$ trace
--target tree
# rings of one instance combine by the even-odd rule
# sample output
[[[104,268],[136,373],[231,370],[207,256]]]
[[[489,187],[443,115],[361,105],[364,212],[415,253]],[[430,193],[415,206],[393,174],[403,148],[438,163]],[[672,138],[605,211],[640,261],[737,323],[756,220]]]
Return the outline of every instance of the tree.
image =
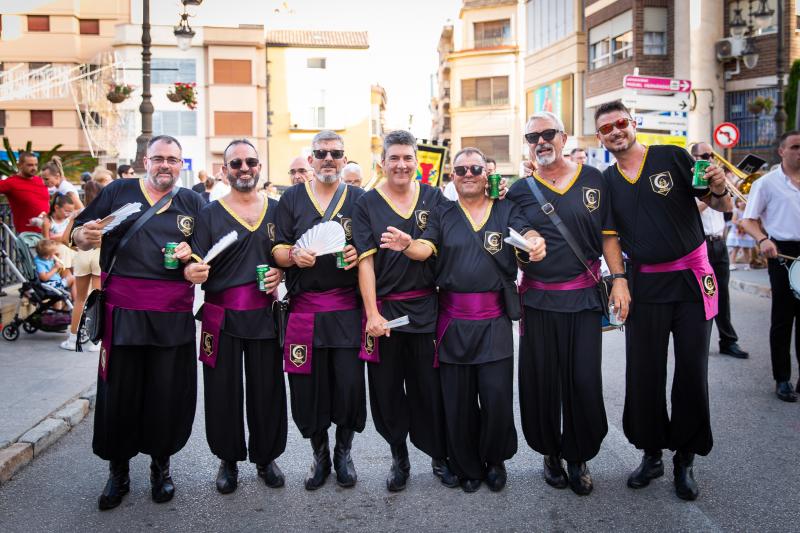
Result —
[[[58,151],[63,144],[58,144],[48,151],[40,152],[38,156],[39,170],[55,155],[60,155],[62,159],[62,163],[65,177],[78,175],[84,171],[91,171],[97,164],[97,160],[87,154],[77,154],[73,153],[59,154]],[[8,161],[0,161],[0,176],[9,176],[18,173],[18,162],[10,143],[8,137],[3,137],[3,143],[8,157]],[[16,150],[18,151],[32,152],[32,142],[28,141],[24,148]]]
[[[798,103],[797,99],[798,95],[798,85],[800,81],[800,59],[794,61],[790,71],[788,85],[785,91],[784,99],[785,103],[785,110],[787,114],[786,127],[786,131],[794,130],[798,125],[795,123],[796,113]]]

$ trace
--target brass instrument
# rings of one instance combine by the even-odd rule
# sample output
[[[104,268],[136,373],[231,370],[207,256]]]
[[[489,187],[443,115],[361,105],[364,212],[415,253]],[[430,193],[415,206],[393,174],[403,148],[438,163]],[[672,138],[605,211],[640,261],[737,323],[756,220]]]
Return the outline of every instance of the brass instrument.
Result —
[[[753,182],[762,176],[762,172],[756,172],[749,174],[743,171],[724,158],[720,153],[713,152],[713,160],[722,167],[733,175],[735,179],[731,179],[726,176],[726,188],[734,197],[742,201],[746,204],[747,200],[745,195],[749,193]]]

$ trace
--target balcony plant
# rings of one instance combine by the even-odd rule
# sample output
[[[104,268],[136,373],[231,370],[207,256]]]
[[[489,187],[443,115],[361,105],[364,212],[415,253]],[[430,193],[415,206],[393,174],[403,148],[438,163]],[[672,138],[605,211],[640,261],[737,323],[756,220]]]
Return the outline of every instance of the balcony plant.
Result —
[[[134,88],[131,85],[114,83],[111,84],[107,93],[107,98],[111,103],[117,104],[122,102],[128,98],[132,93]]]
[[[768,97],[761,96],[759,95],[747,104],[748,110],[755,115],[759,115],[763,112],[769,114],[772,110],[774,106],[774,102],[771,97],[767,96]]]
[[[173,102],[181,102],[189,108],[193,110],[196,108],[197,102],[196,83],[188,83],[176,82],[167,94],[168,99]]]

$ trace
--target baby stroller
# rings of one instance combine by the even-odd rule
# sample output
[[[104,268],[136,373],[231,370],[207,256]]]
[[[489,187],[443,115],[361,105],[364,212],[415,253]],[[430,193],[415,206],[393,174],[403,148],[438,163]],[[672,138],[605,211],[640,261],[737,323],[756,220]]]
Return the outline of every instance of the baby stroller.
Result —
[[[13,320],[2,329],[2,337],[8,341],[18,340],[20,327],[27,333],[32,334],[39,330],[47,332],[65,332],[71,323],[71,314],[73,307],[69,292],[62,288],[53,287],[40,281],[35,269],[32,248],[42,236],[34,233],[24,233],[18,236],[6,225],[2,224],[3,237],[13,243],[18,259],[18,266],[13,262],[6,252],[2,250],[2,258],[11,272],[15,274],[21,284],[19,291],[20,296]],[[34,306],[34,310],[24,318],[19,317],[23,299],[27,299],[30,304]],[[61,302],[61,309],[54,308]]]

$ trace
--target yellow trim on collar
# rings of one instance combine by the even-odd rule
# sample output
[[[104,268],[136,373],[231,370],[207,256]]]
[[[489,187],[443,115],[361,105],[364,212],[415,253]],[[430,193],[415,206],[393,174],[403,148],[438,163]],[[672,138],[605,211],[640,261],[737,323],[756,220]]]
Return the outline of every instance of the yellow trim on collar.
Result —
[[[263,210],[255,226],[251,226],[226,204],[222,198],[218,199],[218,201],[221,206],[240,224],[246,229],[251,232],[255,232],[259,228],[262,223],[267,212],[268,207],[269,203],[267,198],[264,198],[264,205]]]
[[[459,208],[463,211],[470,223],[472,227],[473,231],[477,232],[485,225],[488,220],[490,216],[494,201],[489,199],[489,204],[485,212],[483,219],[480,224],[476,225],[467,209],[464,208],[459,198],[458,203]]]
[[[424,239],[416,239],[417,242],[421,243],[430,247],[435,255],[438,255],[438,250],[435,244],[428,240]]]
[[[615,165],[618,171],[622,176],[625,180],[632,184],[637,183],[640,177],[644,167],[649,148],[648,146],[645,146],[645,152],[644,152],[640,166],[634,179],[632,180],[623,172],[618,162]]]
[[[369,250],[368,250],[360,255],[358,256],[357,261],[359,262],[363,259],[372,255],[376,254],[378,250],[374,248]]]
[[[317,211],[321,215],[319,216],[324,216],[325,212],[321,207],[316,198],[311,188],[311,180],[305,182],[305,188],[309,198]],[[339,202],[335,208],[333,213],[331,217],[332,218],[340,211],[344,203],[347,196],[348,190],[347,184],[345,188]]]
[[[414,180],[413,184],[416,188],[409,212],[403,215],[399,210],[386,194],[378,187],[374,188],[377,192],[386,202],[393,211],[399,216],[407,220],[410,219],[413,214],[419,198],[421,188],[418,182]]]
[[[618,232],[613,230],[602,230],[602,234],[605,235],[617,236],[618,234]]]
[[[582,169],[583,164],[579,164],[576,172],[571,179],[563,189],[556,188],[541,178],[535,173],[533,175],[536,180],[543,185],[554,192],[560,195],[564,195],[569,191],[576,181]]]
[[[152,206],[156,203],[152,199],[148,193],[145,187],[144,182],[146,178],[140,178],[139,183],[141,191],[149,205]],[[155,214],[160,214],[168,210],[173,200],[170,200],[163,208]]]

